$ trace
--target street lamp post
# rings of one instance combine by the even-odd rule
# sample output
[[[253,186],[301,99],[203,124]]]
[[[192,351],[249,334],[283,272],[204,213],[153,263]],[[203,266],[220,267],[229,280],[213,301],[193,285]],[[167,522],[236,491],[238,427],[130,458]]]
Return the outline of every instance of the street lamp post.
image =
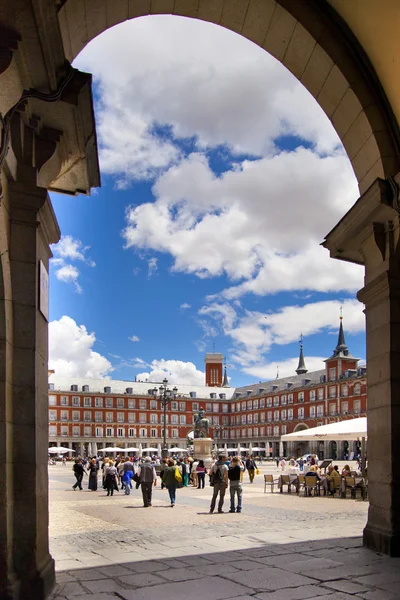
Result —
[[[223,430],[226,428],[218,424],[214,426],[214,434],[215,440],[218,447],[218,443],[221,441],[222,437],[223,433],[222,435]]]
[[[177,387],[174,387],[171,391],[168,387],[168,380],[165,378],[159,388],[154,388],[153,392],[156,397],[158,392],[158,399],[163,409],[163,436],[162,453],[161,451],[162,458],[166,458],[169,454],[166,439],[166,433],[167,429],[166,417],[167,407],[173,398],[175,398],[178,391]]]

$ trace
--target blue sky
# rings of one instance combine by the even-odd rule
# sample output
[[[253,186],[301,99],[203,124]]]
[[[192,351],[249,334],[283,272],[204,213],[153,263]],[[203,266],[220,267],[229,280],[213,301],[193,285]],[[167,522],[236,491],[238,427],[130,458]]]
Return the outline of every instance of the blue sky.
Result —
[[[76,60],[76,67],[93,73],[102,185],[91,197],[51,196],[63,237],[55,248],[51,266],[50,365],[61,375],[161,380],[165,375],[173,382],[202,384],[205,352],[215,350],[226,355],[232,386],[275,377],[278,364],[280,376],[290,375],[296,366],[301,331],[309,370],[319,368],[335,346],[341,303],[348,345],[355,356],[365,357],[364,318],[354,293],[362,286],[362,269],[332,260],[318,244],[357,198],[356,180],[334,130],[314,100],[283,66],[249,41],[214,25],[176,17],[145,17],[116,27],[92,41]]]

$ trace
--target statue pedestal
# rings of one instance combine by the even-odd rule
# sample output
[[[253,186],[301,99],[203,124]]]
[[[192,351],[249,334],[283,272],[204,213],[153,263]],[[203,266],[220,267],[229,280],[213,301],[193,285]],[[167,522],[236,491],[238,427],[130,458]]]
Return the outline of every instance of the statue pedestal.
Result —
[[[199,460],[203,460],[206,466],[211,462],[212,458],[212,446],[213,440],[210,438],[195,438],[193,441],[194,454],[194,458]]]

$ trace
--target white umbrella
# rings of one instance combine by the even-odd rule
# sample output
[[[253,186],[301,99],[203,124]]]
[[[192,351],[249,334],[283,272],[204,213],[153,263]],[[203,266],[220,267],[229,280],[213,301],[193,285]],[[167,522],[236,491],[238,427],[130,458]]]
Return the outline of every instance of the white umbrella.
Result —
[[[171,452],[188,452],[188,450],[186,449],[181,448],[177,447],[173,447],[168,450]]]
[[[145,448],[141,451],[144,452],[156,452],[159,450],[156,448],[148,447],[150,448]]]
[[[142,444],[140,441],[139,446],[139,454],[142,455],[143,451]]]
[[[124,450],[124,449],[117,447],[105,447],[107,448],[99,449],[98,452],[123,452]]]
[[[250,441],[249,446],[248,452],[250,456],[251,455],[253,451],[252,445]]]
[[[367,438],[367,417],[359,417],[361,418],[349,419],[321,426],[306,429],[293,433],[280,436],[282,441],[300,441],[317,439],[330,441],[345,440],[356,440],[359,438]]]
[[[234,448],[227,448],[226,451],[231,452],[237,452],[238,450],[238,448],[236,447],[232,447]]]
[[[159,442],[157,446],[157,451],[160,456],[161,456],[162,450],[161,445]]]
[[[48,453],[55,454],[62,454],[70,452],[75,452],[75,450],[59,446],[53,446],[55,447],[51,447],[48,449]]]
[[[133,447],[128,447],[130,448],[125,448],[125,452],[138,452],[139,450],[139,448]]]

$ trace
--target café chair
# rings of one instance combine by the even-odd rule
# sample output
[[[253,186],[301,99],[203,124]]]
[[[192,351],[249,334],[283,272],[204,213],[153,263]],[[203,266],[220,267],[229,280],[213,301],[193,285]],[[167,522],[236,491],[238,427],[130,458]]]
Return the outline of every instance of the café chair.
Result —
[[[278,480],[274,478],[272,474],[265,474],[264,477],[264,493],[266,493],[266,489],[269,484],[271,491],[272,494],[274,492],[274,488],[275,484],[278,484]]]
[[[313,476],[305,476],[305,482],[304,486],[305,490],[305,495],[309,496],[314,495],[314,496],[319,495],[318,484],[318,482],[317,477]]]

